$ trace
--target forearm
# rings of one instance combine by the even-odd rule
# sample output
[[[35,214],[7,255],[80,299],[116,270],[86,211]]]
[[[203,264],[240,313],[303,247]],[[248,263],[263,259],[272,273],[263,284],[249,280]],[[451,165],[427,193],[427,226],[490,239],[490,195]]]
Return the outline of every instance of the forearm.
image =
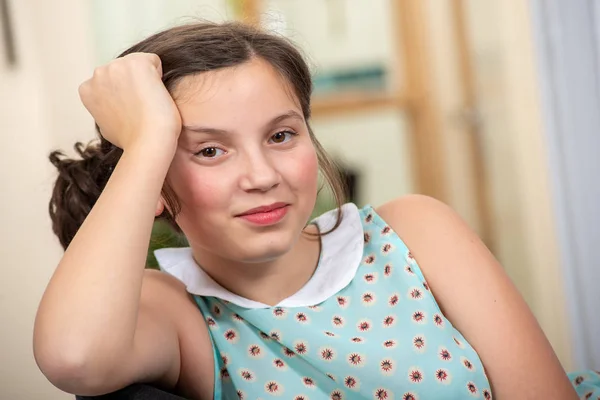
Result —
[[[54,274],[42,299],[36,320],[34,342],[37,358],[61,358],[60,362],[78,364],[90,359],[100,364],[114,362],[115,355],[124,354],[132,345],[135,329],[145,260],[156,207],[173,152],[139,147],[123,154],[103,192],[67,249]]]

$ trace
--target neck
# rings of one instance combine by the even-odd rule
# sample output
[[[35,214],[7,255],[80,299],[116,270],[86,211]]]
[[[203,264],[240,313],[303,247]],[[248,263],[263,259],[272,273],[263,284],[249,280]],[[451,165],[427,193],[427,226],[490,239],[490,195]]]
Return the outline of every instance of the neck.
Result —
[[[309,281],[317,267],[321,250],[320,237],[313,235],[319,231],[315,225],[309,225],[305,229],[291,250],[276,259],[261,263],[246,263],[223,259],[217,255],[204,251],[194,251],[194,259],[208,275],[223,287],[229,291],[247,299],[273,306],[297,292]]]

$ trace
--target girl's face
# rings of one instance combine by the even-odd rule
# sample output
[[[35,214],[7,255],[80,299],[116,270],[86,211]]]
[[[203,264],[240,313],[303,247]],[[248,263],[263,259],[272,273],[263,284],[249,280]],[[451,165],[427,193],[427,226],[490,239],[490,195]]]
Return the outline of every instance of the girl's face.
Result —
[[[246,64],[185,78],[180,82],[174,96],[181,115],[183,127],[177,151],[167,177],[181,205],[181,211],[176,220],[195,252],[233,261],[247,263],[267,262],[284,254],[292,248],[309,219],[316,200],[318,180],[318,166],[317,157],[299,104],[289,84],[266,61],[254,59]]]

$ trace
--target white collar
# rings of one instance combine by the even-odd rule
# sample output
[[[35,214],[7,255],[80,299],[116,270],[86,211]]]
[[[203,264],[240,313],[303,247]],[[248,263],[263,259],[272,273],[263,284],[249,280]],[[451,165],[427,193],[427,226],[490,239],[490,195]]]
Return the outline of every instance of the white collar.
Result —
[[[312,277],[299,291],[280,302],[277,306],[286,307],[300,307],[318,304],[337,293],[351,282],[355,275],[363,256],[363,230],[360,215],[356,205],[347,202],[342,208],[343,217],[340,226],[334,231],[329,234],[322,236],[320,261]],[[244,298],[228,291],[211,278],[193,259],[191,248],[167,248],[154,251],[160,269],[174,276],[185,284],[189,293],[201,296],[220,298],[242,307],[250,309],[271,307],[265,304]],[[314,220],[321,232],[325,232],[332,228],[336,222],[337,210],[332,210],[322,215]]]

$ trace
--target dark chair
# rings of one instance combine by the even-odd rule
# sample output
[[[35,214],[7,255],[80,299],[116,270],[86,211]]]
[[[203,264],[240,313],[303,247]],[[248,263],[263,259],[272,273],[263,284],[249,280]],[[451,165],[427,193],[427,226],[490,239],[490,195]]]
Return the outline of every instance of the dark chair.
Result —
[[[104,395],[98,396],[76,396],[76,400],[187,400],[184,398],[146,384],[134,384],[118,391]]]

